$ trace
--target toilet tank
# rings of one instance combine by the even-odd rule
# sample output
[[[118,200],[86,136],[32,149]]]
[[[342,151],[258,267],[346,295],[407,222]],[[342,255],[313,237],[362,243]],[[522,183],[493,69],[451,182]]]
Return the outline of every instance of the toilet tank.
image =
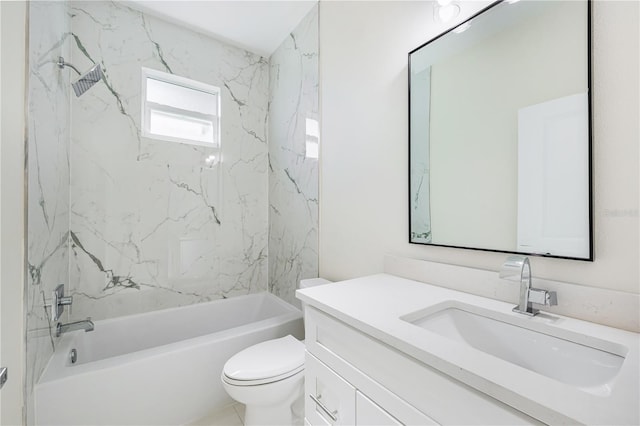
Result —
[[[303,289],[312,287],[320,285],[332,283],[333,282],[323,278],[311,278],[307,279],[301,279],[299,283],[299,289]],[[303,312],[303,321],[304,319],[304,313],[306,304],[305,303],[300,301],[301,305],[301,309]]]
[[[309,279],[304,279],[300,280],[299,287],[301,289],[303,289],[320,285],[331,283],[332,282],[328,280],[323,278],[311,278]]]

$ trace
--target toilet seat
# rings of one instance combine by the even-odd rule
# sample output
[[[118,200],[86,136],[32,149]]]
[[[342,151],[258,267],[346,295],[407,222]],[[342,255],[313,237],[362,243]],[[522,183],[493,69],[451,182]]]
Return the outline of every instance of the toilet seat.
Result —
[[[223,380],[228,384],[236,386],[250,386],[263,385],[283,380],[295,375],[304,371],[304,366],[300,366],[300,367],[287,373],[277,376],[260,379],[252,380],[239,380],[231,378],[227,376],[223,372]]]
[[[222,379],[229,384],[239,386],[252,386],[274,382],[285,379],[299,373],[304,370],[304,358],[305,348],[304,344],[289,334],[282,338],[267,341],[257,344],[239,352],[228,360],[224,366]]]

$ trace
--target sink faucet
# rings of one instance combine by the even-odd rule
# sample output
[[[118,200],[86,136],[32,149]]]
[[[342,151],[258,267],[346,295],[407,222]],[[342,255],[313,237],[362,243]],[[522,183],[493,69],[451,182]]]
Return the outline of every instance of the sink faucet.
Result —
[[[94,331],[94,323],[88,318],[85,320],[79,321],[66,324],[57,323],[56,328],[56,337],[58,337],[64,333],[84,329],[85,332]]]
[[[557,305],[557,292],[538,289],[531,287],[531,269],[529,259],[524,256],[509,256],[502,266],[499,275],[502,278],[513,281],[520,281],[520,286],[519,305],[513,308],[513,312],[515,312],[531,316],[538,314],[539,310],[532,307],[532,303],[549,306]]]

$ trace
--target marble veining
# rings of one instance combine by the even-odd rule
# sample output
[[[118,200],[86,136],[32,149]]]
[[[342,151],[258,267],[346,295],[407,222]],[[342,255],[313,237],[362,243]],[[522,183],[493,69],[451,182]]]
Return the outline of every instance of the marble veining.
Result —
[[[33,424],[33,389],[59,340],[53,336],[48,305],[55,285],[63,283],[74,300],[60,321],[109,318],[268,290],[292,303],[298,280],[317,276],[318,192],[318,9],[313,9],[268,61],[263,57],[141,13],[120,2],[35,2],[30,3],[28,178],[27,388],[27,424]],[[141,66],[209,83],[221,89],[221,143],[217,148],[161,141],[140,137]],[[99,62],[105,77],[79,98],[73,97],[70,82],[77,77],[70,69],[59,70],[55,64],[59,55],[82,71]]]
[[[60,70],[56,65],[58,56],[69,57],[69,45],[68,41],[69,21],[64,3],[32,1],[29,5],[28,102],[27,161],[28,189],[27,240],[26,325],[26,424],[33,424],[33,388],[45,367],[54,349],[54,339],[51,333],[50,312],[47,307],[54,289],[59,283],[68,283],[69,235],[69,98],[70,77],[69,70]]]
[[[317,151],[319,142],[318,125],[318,6],[316,5],[273,54],[270,59],[269,158],[269,290],[290,303],[298,303],[294,296],[299,279],[318,277],[318,164]]]
[[[73,37],[72,60],[81,69],[87,68],[97,61],[103,66],[105,79],[79,98],[72,99],[70,222],[70,286],[74,299],[72,318],[106,318],[267,290],[267,258],[268,172],[267,129],[269,69],[267,61],[260,56],[133,10],[122,3],[92,2],[74,2],[69,10]],[[221,147],[207,147],[149,139],[140,136],[141,67],[146,67],[207,83],[221,88]]]

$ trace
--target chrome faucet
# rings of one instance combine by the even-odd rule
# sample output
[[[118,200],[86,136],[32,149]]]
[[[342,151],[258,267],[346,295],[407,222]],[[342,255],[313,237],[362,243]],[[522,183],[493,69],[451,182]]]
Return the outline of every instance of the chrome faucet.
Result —
[[[66,324],[57,323],[56,328],[56,337],[58,337],[64,333],[70,332],[83,329],[86,333],[94,330],[94,323],[88,318],[85,320],[79,321]]]
[[[44,306],[51,307],[51,312],[52,321],[57,321],[61,316],[64,310],[64,307],[72,304],[73,299],[72,296],[64,296],[64,284],[59,284],[55,289],[53,293],[52,304]]]
[[[539,310],[532,307],[532,303],[549,306],[557,305],[557,292],[538,289],[531,287],[531,269],[529,259],[524,256],[509,256],[502,266],[499,275],[502,278],[513,281],[520,282],[520,286],[519,305],[513,308],[513,312],[515,312],[531,316],[538,314]]]

